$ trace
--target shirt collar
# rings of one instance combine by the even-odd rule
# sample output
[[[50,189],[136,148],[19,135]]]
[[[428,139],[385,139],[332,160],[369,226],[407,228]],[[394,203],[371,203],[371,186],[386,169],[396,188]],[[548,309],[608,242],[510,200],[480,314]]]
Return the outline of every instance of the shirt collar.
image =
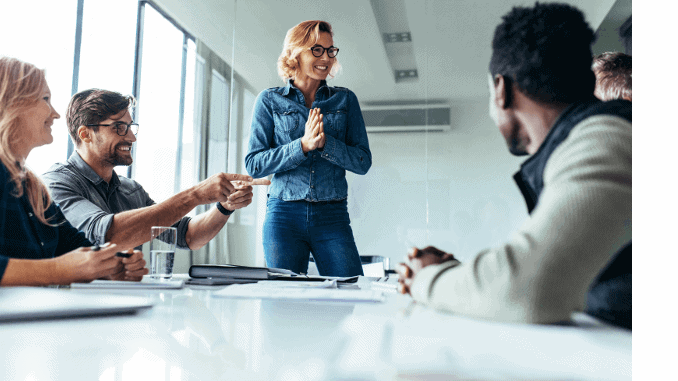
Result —
[[[100,177],[81,157],[77,151],[74,151],[68,160],[68,163],[74,166],[78,171],[81,174],[92,183],[96,185],[100,185],[102,183],[106,184],[103,178]],[[120,184],[119,179],[114,169],[112,175],[111,180],[109,184],[106,185],[110,188],[116,186]]]
[[[288,79],[286,85],[283,90],[282,95],[284,96],[288,96],[291,90],[292,89],[293,89],[299,93],[295,93],[297,94],[301,94],[300,90],[294,86],[293,81],[292,79]],[[320,93],[321,94],[325,93],[324,94],[328,96],[330,95],[330,88],[327,84],[326,80],[322,80],[318,89],[316,92],[316,95]]]

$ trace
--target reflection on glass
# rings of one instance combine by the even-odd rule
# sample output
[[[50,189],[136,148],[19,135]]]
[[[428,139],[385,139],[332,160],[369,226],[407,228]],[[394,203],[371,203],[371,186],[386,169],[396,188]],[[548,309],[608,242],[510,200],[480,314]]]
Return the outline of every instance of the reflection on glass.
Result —
[[[188,40],[186,47],[187,51],[184,114],[183,123],[183,130],[181,140],[181,160],[180,187],[177,191],[184,190],[194,185],[197,179],[195,168],[194,132],[197,126],[199,132],[200,124],[200,98],[202,95],[202,80],[196,82],[196,78],[202,79],[202,64],[197,73],[196,62],[196,46],[194,40]]]
[[[225,78],[213,69],[212,74],[212,84],[210,94],[210,107],[208,153],[208,176],[221,172],[227,172],[227,159],[226,155],[227,151],[228,136],[229,106],[230,88]]]
[[[26,2],[17,1],[3,1],[0,16],[0,33],[3,37],[0,46],[0,55],[15,57],[46,70],[46,77],[52,93],[52,104],[61,117],[54,121],[52,128],[53,143],[34,149],[28,157],[27,164],[36,174],[42,174],[55,162],[66,160],[68,134],[65,121],[65,111],[71,95],[73,64],[73,40],[76,18],[77,1],[73,0],[54,1],[44,0],[31,2],[30,7],[33,11],[28,14]]]
[[[228,129],[228,151],[227,166],[228,168],[226,172],[231,173],[242,173],[242,160],[238,160],[239,157],[243,157],[244,154],[238,150],[239,146],[238,121],[241,117],[238,106],[242,95],[241,87],[237,80],[233,79],[233,84],[232,88],[233,92],[230,102],[232,111],[229,117],[229,125],[234,127]],[[240,213],[235,213],[228,221],[229,224],[235,224],[239,222],[240,217]]]
[[[243,89],[243,96],[242,131],[240,143],[240,156],[242,159],[238,161],[238,173],[246,173],[244,166],[244,156],[248,151],[248,147],[252,115],[256,95],[247,89]],[[267,189],[264,187],[258,186],[253,188],[253,204],[249,207],[241,209],[239,215],[241,225],[254,226],[257,217],[258,209],[262,209],[262,215],[265,215],[265,202],[256,202],[260,199],[259,192],[265,193]]]
[[[135,149],[135,178],[157,203],[173,195],[174,186],[178,131],[183,37],[183,33],[150,6],[146,4],[145,13],[140,88],[138,103],[138,120],[140,128]]]
[[[182,156],[180,186],[180,190],[186,190],[200,181],[199,175],[201,166],[200,159],[200,151],[201,147],[200,140],[204,85],[204,76],[205,64],[203,59],[196,55],[196,46],[194,42],[189,39],[188,44],[187,66],[186,81],[186,96],[184,118],[184,124],[182,140]],[[191,216],[197,215],[195,209],[188,214]]]

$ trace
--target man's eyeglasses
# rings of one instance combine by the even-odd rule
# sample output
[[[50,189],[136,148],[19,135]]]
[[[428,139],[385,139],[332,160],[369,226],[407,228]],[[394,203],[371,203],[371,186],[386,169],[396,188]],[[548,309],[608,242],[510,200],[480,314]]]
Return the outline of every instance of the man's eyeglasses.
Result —
[[[321,57],[324,53],[326,51],[329,58],[335,58],[339,51],[339,49],[333,46],[331,46],[328,48],[324,48],[323,46],[319,45],[315,45],[309,49],[315,57]]]
[[[117,134],[121,136],[125,136],[130,129],[135,136],[137,135],[140,126],[136,123],[132,123],[128,124],[121,122],[110,124],[89,124],[85,126],[91,127],[96,126],[113,127],[116,131]]]

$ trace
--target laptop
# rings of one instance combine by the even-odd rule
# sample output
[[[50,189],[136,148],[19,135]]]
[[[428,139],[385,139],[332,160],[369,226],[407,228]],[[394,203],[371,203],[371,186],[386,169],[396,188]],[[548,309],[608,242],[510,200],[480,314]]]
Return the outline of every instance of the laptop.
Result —
[[[107,315],[131,314],[141,310],[151,308],[153,304],[149,299],[138,296],[119,295],[99,293],[80,293],[69,290],[35,287],[2,287],[0,291],[0,322],[52,319],[57,318],[89,317]]]

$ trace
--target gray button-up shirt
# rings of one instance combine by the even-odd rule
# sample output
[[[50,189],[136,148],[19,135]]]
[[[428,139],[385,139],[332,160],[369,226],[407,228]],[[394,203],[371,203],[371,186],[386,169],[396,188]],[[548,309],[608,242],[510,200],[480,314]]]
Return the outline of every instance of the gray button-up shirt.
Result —
[[[90,241],[99,244],[105,243],[105,236],[113,221],[114,214],[149,206],[156,204],[138,182],[124,177],[119,177],[114,170],[110,183],[106,182],[74,151],[66,163],[57,163],[42,175],[42,179],[48,187],[51,195],[71,224],[83,232]],[[186,236],[190,217],[184,217],[172,225],[177,228],[177,246],[187,249]],[[150,241],[150,230],[147,235]]]

